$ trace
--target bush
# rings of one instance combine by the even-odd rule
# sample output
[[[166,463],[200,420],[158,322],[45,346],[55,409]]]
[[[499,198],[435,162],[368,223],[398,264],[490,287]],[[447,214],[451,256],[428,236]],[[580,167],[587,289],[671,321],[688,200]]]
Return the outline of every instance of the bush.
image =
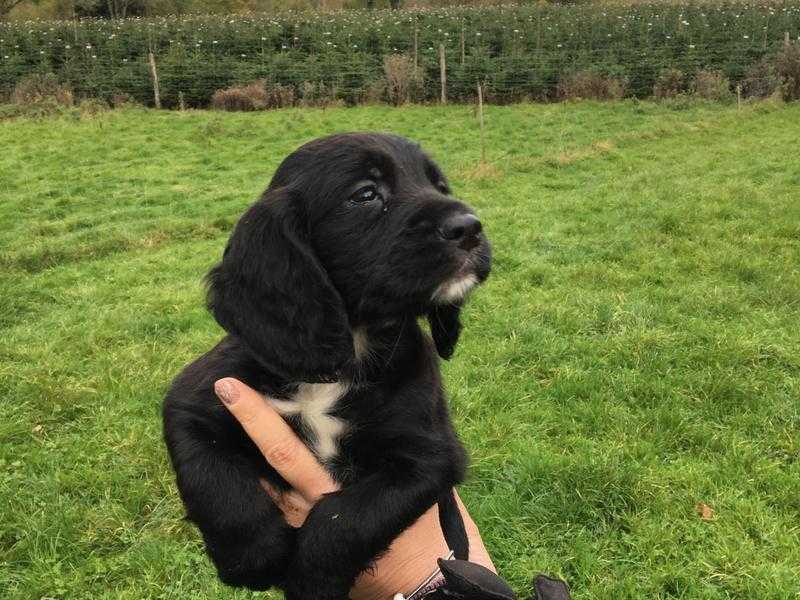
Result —
[[[292,107],[295,102],[295,91],[293,86],[289,85],[284,85],[276,83],[268,87],[267,86],[268,108],[283,108]]]
[[[411,57],[401,54],[392,54],[384,57],[383,64],[386,83],[386,93],[390,102],[397,106],[419,99],[423,88],[423,73],[421,69],[415,68]]]
[[[77,108],[81,118],[88,118],[93,117],[99,114],[107,112],[110,108],[109,104],[102,100],[93,98],[89,98],[81,101]]]
[[[370,105],[379,104],[383,102],[386,96],[387,86],[385,79],[378,79],[369,83],[364,91],[363,98],[363,103]]]
[[[730,86],[730,81],[719,71],[700,70],[696,75],[692,83],[692,93],[696,96],[707,100],[722,101],[730,99],[731,95]]]
[[[793,43],[784,47],[777,55],[775,59],[775,71],[781,81],[781,90],[784,100],[800,100],[800,44]]]
[[[653,92],[653,96],[658,99],[673,98],[685,92],[685,77],[683,72],[677,69],[672,68],[661,71],[654,85]]]
[[[43,104],[64,107],[72,106],[74,100],[72,91],[59,83],[55,75],[51,73],[45,74],[32,74],[18,82],[11,95],[12,102],[21,106],[29,106]]]
[[[292,86],[276,84],[267,87],[264,80],[260,80],[246,85],[237,85],[214,92],[211,101],[211,107],[218,110],[233,111],[253,111],[294,106],[295,92]]]
[[[253,111],[266,109],[268,105],[268,98],[263,80],[246,85],[240,86],[232,86],[228,88],[215,91],[211,100],[211,107],[218,110],[231,111]]]
[[[136,100],[130,94],[118,92],[113,94],[111,98],[111,105],[116,109],[137,105]]]
[[[564,76],[560,79],[557,87],[558,97],[563,99],[618,100],[625,95],[626,84],[624,80],[592,71],[580,71],[569,75]]]
[[[0,121],[11,119],[24,116],[25,112],[24,108],[18,105],[12,104],[0,103]]]
[[[303,81],[298,87],[298,93],[299,97],[298,104],[304,107],[321,107],[344,106],[344,101],[337,98],[336,91],[334,87],[326,85],[322,82],[316,83],[308,81]]]
[[[781,79],[775,69],[774,61],[768,57],[764,57],[760,61],[748,68],[741,83],[743,93],[746,97],[755,98],[768,98],[780,91],[781,85]]]

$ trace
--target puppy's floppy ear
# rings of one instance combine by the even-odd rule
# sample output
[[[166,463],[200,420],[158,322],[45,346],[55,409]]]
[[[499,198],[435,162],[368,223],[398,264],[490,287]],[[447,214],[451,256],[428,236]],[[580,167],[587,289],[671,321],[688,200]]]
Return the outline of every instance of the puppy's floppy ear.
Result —
[[[437,305],[430,309],[427,315],[432,335],[437,351],[442,358],[448,359],[453,355],[462,327],[460,320],[460,316],[461,306],[456,304],[448,304],[444,305]]]
[[[288,381],[331,381],[339,378],[341,371],[354,356],[353,340],[343,302],[317,258],[309,242],[301,197],[286,188],[269,189],[241,218],[234,229],[221,262],[208,273],[208,307],[222,327],[245,343],[265,367]]]

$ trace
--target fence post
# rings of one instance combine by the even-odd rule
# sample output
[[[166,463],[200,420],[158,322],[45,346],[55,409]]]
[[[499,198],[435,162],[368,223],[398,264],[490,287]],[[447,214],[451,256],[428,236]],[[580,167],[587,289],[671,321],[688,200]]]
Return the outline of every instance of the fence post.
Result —
[[[153,85],[154,99],[156,109],[161,109],[160,92],[157,70],[155,58],[153,52],[149,52],[149,61],[150,69]]]
[[[441,96],[440,100],[443,105],[447,103],[446,86],[446,71],[445,52],[444,45],[440,43],[439,49],[440,69],[441,91]]]
[[[784,47],[787,48],[790,46],[790,35],[788,31],[786,31],[784,35]]]
[[[181,111],[185,111],[186,109],[185,99],[184,95],[182,91],[179,91],[178,98],[179,106],[179,110]]]
[[[465,27],[466,29],[465,21],[462,20],[462,27],[460,40],[461,56],[461,65],[463,66],[465,62]]]
[[[413,57],[414,59],[414,70],[416,74],[418,67],[418,29],[415,24],[414,33]]]
[[[737,108],[741,110],[741,104],[742,100],[741,95],[742,89],[741,84],[737,84],[736,88],[737,100]]]
[[[481,159],[481,164],[486,164],[486,152],[484,128],[483,100],[482,95],[482,85],[479,81],[477,84],[478,102],[478,111],[480,130]]]

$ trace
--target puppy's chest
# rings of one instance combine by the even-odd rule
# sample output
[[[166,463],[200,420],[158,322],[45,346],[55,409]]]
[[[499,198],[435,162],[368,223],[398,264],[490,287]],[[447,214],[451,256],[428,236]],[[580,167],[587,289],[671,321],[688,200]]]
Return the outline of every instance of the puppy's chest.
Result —
[[[341,411],[337,410],[349,389],[348,385],[340,382],[333,383],[301,383],[287,399],[269,399],[272,405],[294,428],[304,439],[321,461],[328,462],[334,460],[339,453],[341,438],[347,431],[350,424],[341,417]]]

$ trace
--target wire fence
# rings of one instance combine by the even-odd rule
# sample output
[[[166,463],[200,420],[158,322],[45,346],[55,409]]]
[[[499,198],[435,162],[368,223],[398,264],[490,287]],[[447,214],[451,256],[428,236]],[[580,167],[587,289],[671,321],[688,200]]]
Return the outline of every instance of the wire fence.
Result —
[[[106,99],[128,98],[147,105],[154,104],[153,61],[158,79],[160,102],[164,107],[207,106],[215,90],[259,80],[291,89],[294,100],[308,104],[336,101],[352,104],[388,99],[385,57],[400,54],[414,65],[413,101],[473,101],[477,82],[484,83],[489,102],[503,103],[524,99],[550,100],[560,96],[565,78],[585,71],[618,81],[628,96],[649,97],[665,69],[677,69],[685,75],[687,83],[700,71],[717,71],[734,86],[765,87],[776,77],[767,60],[800,38],[800,3],[768,2],[761,4],[666,5],[658,3],[615,7],[580,6],[514,7],[397,12],[385,11],[351,11],[329,14],[314,13],[220,17],[34,22],[0,25],[0,94],[9,95],[17,84],[32,73],[52,73],[78,96]]]

